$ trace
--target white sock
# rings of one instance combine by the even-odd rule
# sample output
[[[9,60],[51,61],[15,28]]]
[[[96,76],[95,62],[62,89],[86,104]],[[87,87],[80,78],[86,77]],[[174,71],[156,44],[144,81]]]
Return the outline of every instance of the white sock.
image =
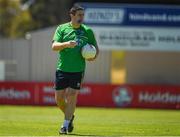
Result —
[[[65,128],[68,129],[68,126],[70,122],[70,120],[64,120],[64,121],[63,127],[67,127]]]

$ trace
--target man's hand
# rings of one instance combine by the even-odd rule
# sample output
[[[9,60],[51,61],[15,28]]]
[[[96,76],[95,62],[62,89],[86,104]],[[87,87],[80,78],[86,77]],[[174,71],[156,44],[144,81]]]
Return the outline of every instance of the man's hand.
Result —
[[[77,44],[77,42],[75,41],[68,41],[67,43],[67,47],[70,48],[74,48]]]
[[[91,59],[87,59],[87,61],[93,61],[97,58],[89,58]]]
[[[74,48],[77,44],[77,42],[75,41],[69,41],[67,42],[53,42],[52,47],[53,50],[56,51],[60,51],[66,48]]]
[[[96,53],[95,57],[94,58],[90,58],[86,60],[88,61],[94,61],[96,59],[98,54]]]

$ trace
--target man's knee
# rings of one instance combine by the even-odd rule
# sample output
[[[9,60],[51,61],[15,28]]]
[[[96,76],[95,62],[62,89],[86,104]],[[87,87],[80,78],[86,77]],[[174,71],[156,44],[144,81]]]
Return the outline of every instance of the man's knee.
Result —
[[[78,95],[79,91],[79,90],[69,88],[68,95],[69,96],[76,97]]]
[[[56,91],[55,94],[55,100],[58,106],[60,106],[64,105],[65,101],[64,102],[65,96],[65,91],[63,90],[59,90],[61,91]]]
[[[72,102],[76,101],[77,97],[79,91],[74,89],[69,89],[67,96],[67,100],[69,103]]]

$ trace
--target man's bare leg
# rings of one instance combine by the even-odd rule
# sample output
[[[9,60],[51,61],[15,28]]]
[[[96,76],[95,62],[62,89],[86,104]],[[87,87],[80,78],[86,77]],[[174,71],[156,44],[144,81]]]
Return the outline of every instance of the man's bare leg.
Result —
[[[69,130],[70,133],[73,129],[73,125],[74,124],[70,123],[72,119],[73,115],[75,111],[77,101],[77,97],[79,90],[68,88],[69,89],[56,91],[55,96],[55,98],[57,105],[61,110],[64,114],[64,122],[62,127],[60,132],[63,133],[64,130],[64,134],[65,132],[66,134],[67,130]],[[69,128],[69,125],[71,125],[70,128],[72,129],[68,129]],[[62,128],[65,128],[65,130],[63,129]]]
[[[55,92],[55,100],[57,105],[65,115],[66,100],[65,93],[65,89],[62,90],[59,90]]]
[[[65,119],[67,120],[71,120],[72,117],[75,111],[77,100],[77,96],[79,92],[80,91],[75,89],[69,88],[67,94],[66,98],[67,102],[65,110]]]

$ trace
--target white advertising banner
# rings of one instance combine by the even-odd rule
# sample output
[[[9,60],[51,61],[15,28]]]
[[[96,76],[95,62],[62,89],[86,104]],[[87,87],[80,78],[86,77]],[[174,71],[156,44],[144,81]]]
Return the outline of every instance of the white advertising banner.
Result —
[[[95,34],[100,49],[111,50],[128,50],[147,51],[180,51],[180,28],[164,27],[144,27],[116,26],[91,26]]]
[[[5,62],[0,60],[0,81],[6,80],[5,79]]]

